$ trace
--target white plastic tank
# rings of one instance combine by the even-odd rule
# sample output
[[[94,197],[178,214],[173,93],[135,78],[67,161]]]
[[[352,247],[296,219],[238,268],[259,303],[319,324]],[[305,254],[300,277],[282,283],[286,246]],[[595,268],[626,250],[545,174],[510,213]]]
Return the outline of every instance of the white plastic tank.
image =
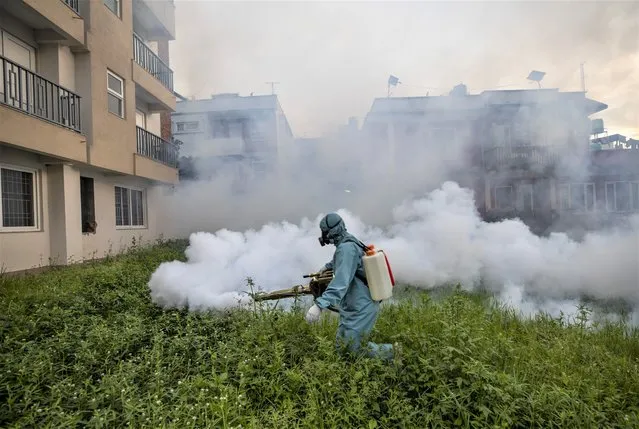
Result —
[[[368,246],[369,249],[363,257],[363,264],[371,296],[374,301],[379,301],[391,298],[394,283],[391,276],[390,267],[383,251],[374,249],[374,246]]]

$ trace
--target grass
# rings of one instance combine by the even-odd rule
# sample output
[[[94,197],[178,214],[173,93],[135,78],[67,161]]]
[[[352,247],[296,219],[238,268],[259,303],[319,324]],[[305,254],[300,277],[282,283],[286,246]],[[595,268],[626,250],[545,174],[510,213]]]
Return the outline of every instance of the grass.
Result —
[[[485,297],[455,291],[437,300],[423,292],[404,302],[384,308],[372,340],[401,343],[405,346],[402,366],[393,366],[374,360],[341,358],[333,349],[336,322],[332,317],[313,327],[304,322],[302,310],[289,312],[262,309],[200,314],[159,309],[150,301],[146,280],[161,261],[183,258],[183,243],[167,243],[151,249],[142,249],[102,262],[53,270],[46,273],[23,277],[0,276],[0,426],[8,428],[229,427],[281,428],[382,427],[546,428],[635,427],[639,426],[639,335],[618,323],[591,328],[581,323],[570,326],[546,316],[524,322],[510,311],[489,306]]]

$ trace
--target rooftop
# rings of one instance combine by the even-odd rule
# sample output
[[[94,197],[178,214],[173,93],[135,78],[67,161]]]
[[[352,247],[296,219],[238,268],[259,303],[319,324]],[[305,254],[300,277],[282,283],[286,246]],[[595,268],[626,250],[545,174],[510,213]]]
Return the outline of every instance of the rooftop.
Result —
[[[586,98],[585,93],[580,91],[572,92],[561,92],[557,89],[521,89],[517,90],[487,90],[477,94],[456,93],[440,96],[399,97],[375,98],[369,114],[397,113],[404,112],[409,113],[424,112],[432,110],[480,109],[485,107],[501,105],[542,104],[571,101],[581,102],[589,115],[605,110],[608,106],[603,103]]]
[[[190,100],[177,101],[176,113],[201,113],[217,111],[250,110],[281,109],[276,95],[271,95],[241,96],[235,93],[228,94],[216,94],[211,96],[211,98]]]

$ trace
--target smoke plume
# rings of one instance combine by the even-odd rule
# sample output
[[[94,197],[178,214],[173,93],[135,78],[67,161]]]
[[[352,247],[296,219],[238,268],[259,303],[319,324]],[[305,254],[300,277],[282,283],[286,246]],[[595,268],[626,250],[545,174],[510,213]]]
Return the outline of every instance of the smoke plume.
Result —
[[[596,299],[618,298],[635,304],[639,299],[638,242],[639,217],[632,218],[630,227],[590,233],[580,242],[572,241],[566,234],[558,233],[545,237],[534,236],[520,220],[508,220],[496,223],[483,223],[476,210],[472,192],[453,182],[446,182],[439,188],[419,199],[406,201],[393,209],[393,222],[384,229],[366,225],[354,214],[345,210],[337,211],[344,219],[349,231],[364,241],[386,251],[398,282],[427,289],[446,284],[461,284],[466,290],[489,289],[508,303],[529,311],[535,297],[543,299],[547,310],[563,301],[585,297]],[[305,219],[297,224],[285,222],[269,223],[257,230],[249,230],[243,233],[224,229],[214,233],[197,232],[191,235],[186,262],[173,261],[162,264],[153,275],[149,284],[154,302],[166,307],[180,307],[187,304],[194,309],[222,309],[248,302],[246,278],[251,277],[262,290],[274,290],[302,283],[302,274],[315,271],[332,257],[332,249],[320,247],[317,240],[320,215],[312,220]]]
[[[635,216],[622,225],[587,233],[577,240],[565,233],[536,236],[518,219],[487,224],[477,212],[469,169],[469,150],[477,141],[472,129],[457,129],[454,138],[445,137],[437,144],[425,144],[419,129],[416,134],[396,134],[393,152],[380,136],[328,133],[316,142],[291,142],[280,150],[274,171],[239,181],[232,164],[220,169],[202,158],[196,165],[200,180],[181,183],[165,201],[161,214],[168,236],[191,237],[186,262],[173,261],[162,264],[149,281],[153,301],[166,308],[188,306],[193,309],[224,309],[248,302],[246,277],[251,277],[263,291],[284,288],[303,282],[302,274],[315,271],[331,258],[333,248],[318,247],[319,218],[332,210],[342,214],[351,233],[387,252],[398,282],[426,289],[457,282],[468,290],[489,289],[500,299],[530,314],[543,310],[554,312],[573,307],[579,298],[639,300],[639,219]],[[398,95],[442,95],[463,80],[475,94],[486,88],[521,83],[532,68],[549,72],[543,86],[579,90],[579,62],[587,61],[588,96],[625,109],[611,109],[610,123],[632,130],[639,111],[627,95],[638,82],[629,72],[636,64],[637,3],[625,2],[570,5],[566,3],[456,4],[369,4],[366,28],[359,27],[362,5],[288,4],[282,7],[240,3],[235,14],[220,3],[178,2],[179,43],[186,48],[173,57],[177,77],[188,96],[208,97],[212,92],[258,91],[266,79],[282,80],[280,100],[297,136],[302,131],[320,132],[347,117],[368,110],[374,97],[380,96],[388,73],[398,74],[407,85],[397,87]],[[567,152],[560,161],[563,180],[582,182],[588,175],[587,159]],[[530,127],[538,130],[552,130],[562,112],[551,112]],[[622,78],[610,93],[608,87],[612,75]],[[330,37],[321,32],[326,22],[332,22]],[[403,34],[400,40],[391,40],[390,34]],[[296,19],[297,13],[313,19]],[[526,111],[518,113],[524,124]],[[241,26],[232,20],[241,16]]]

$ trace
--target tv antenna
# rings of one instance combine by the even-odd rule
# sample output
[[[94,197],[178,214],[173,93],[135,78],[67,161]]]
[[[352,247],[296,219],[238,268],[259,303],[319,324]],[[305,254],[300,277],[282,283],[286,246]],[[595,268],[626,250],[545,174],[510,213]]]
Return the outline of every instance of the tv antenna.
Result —
[[[527,78],[528,80],[532,81],[536,81],[538,84],[539,88],[541,88],[541,81],[545,75],[547,73],[543,72],[534,70],[532,71],[531,71]]]
[[[584,66],[585,62],[582,62],[580,65],[581,83],[583,92],[586,93],[585,76],[584,70]]]
[[[271,86],[272,95],[276,94],[275,93],[275,85],[280,83],[278,82],[266,82],[266,84],[270,84]]]

